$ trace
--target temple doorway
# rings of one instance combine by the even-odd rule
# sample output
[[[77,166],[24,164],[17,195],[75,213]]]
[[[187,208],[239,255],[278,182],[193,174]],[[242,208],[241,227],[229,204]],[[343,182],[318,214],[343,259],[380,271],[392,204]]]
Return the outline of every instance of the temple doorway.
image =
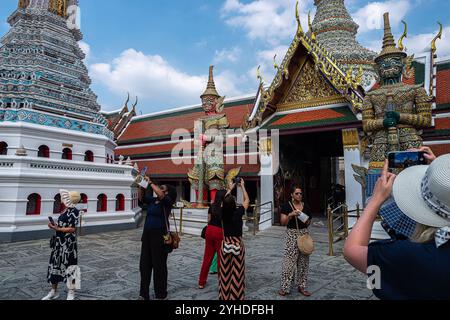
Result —
[[[309,207],[312,214],[316,217],[323,217],[335,186],[345,186],[344,176],[342,132],[336,131],[295,134],[280,135],[280,170],[274,178],[275,224],[280,224],[280,206],[290,198],[290,189],[292,185],[299,184],[303,189],[303,199]]]

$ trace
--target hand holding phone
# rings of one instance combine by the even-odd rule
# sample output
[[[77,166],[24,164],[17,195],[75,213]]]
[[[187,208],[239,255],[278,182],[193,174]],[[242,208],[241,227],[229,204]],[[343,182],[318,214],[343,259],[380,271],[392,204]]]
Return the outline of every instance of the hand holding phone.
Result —
[[[54,219],[53,218],[49,216],[48,218],[50,222],[52,225],[56,225]]]
[[[423,165],[427,165],[428,163],[426,156],[425,157],[426,152],[420,151],[406,151],[402,152],[392,152],[388,154],[389,169],[398,169],[402,170],[412,166]]]

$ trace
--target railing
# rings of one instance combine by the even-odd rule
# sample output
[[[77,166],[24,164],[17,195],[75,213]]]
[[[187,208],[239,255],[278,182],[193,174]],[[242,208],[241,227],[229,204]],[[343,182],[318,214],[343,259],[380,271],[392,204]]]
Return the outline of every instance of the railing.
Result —
[[[338,208],[332,209],[328,206],[327,213],[328,226],[329,246],[329,251],[328,256],[334,256],[334,250],[333,245],[338,242],[344,240],[348,237],[349,232],[348,219],[348,207],[346,204],[342,204],[337,207]],[[335,228],[336,222],[340,224]]]
[[[272,216],[274,209],[273,202],[269,201],[271,202],[267,202],[260,205],[256,205],[254,206],[255,210],[255,216],[258,216],[258,230],[260,225],[272,220]],[[259,221],[259,218],[268,213],[270,213],[271,214],[269,219],[267,219],[264,221]],[[270,209],[268,209],[263,212],[261,212],[261,209],[268,205],[270,205]]]
[[[348,206],[345,204],[341,204],[340,206],[333,210],[329,207],[327,211],[328,222],[329,242],[329,255],[334,257],[334,250],[333,245],[338,242],[344,240],[348,237],[350,231],[354,226],[350,227],[348,222],[349,218],[356,218],[356,220],[359,220],[364,209],[360,207],[358,202],[355,210],[348,211]],[[334,226],[337,221],[342,222],[336,229]],[[381,221],[382,219],[379,215],[376,221]],[[371,238],[372,241],[377,239]]]
[[[243,221],[252,221],[253,223],[253,235],[256,235],[257,229],[259,230],[259,219],[261,215],[260,212],[262,206],[269,204],[270,203],[265,203],[267,204],[259,205],[251,205],[250,207],[254,208],[253,215],[252,217],[248,216],[247,214],[243,217]],[[186,207],[174,207],[173,209],[181,210],[180,211],[179,219],[175,216],[175,220],[179,220],[179,231],[180,235],[183,235],[183,223],[186,222],[192,223],[196,223],[204,225],[208,223],[208,221],[195,219],[187,219],[183,217],[183,212],[185,208]],[[172,210],[172,215],[175,215],[175,214]],[[265,211],[263,214],[264,214],[270,211]],[[271,201],[270,204],[272,204]]]

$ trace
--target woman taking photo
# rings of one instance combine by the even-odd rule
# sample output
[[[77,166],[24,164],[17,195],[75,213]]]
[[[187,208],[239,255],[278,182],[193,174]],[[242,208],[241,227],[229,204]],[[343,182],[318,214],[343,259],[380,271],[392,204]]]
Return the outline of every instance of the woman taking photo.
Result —
[[[369,202],[363,214],[351,232],[345,244],[344,255],[347,261],[358,270],[373,277],[367,268],[372,267],[379,272],[380,283],[373,283],[374,293],[379,299],[388,300],[450,300],[450,278],[448,274],[450,266],[450,155],[445,155],[436,159],[430,148],[425,147],[420,150],[426,152],[426,157],[431,164],[427,166],[415,166],[405,169],[397,177],[388,171],[388,162],[386,161],[382,174],[375,187],[373,196]],[[417,223],[414,233],[410,239],[392,239],[369,244],[373,226],[382,205],[390,198],[391,194],[401,212]]]
[[[156,197],[150,196],[144,196],[143,202],[147,204],[147,214],[141,241],[142,241],[140,264],[141,283],[140,286],[140,299],[145,300],[150,300],[149,289],[153,271],[154,290],[156,299],[162,300],[167,298],[167,281],[168,277],[167,264],[168,253],[165,249],[164,236],[170,231],[169,218],[173,204],[176,200],[177,195],[176,190],[173,186],[167,185],[158,186],[147,178],[150,187],[148,191],[152,194],[156,194]]]
[[[209,211],[208,217],[209,219],[208,225],[206,229],[206,238],[204,255],[203,262],[199,279],[199,289],[204,289],[207,281],[208,274],[213,260],[216,254],[220,252],[221,245],[223,240],[222,219],[222,204],[227,191],[223,190],[219,190],[216,195],[215,200]]]
[[[294,185],[291,189],[291,201],[285,203],[281,209],[281,224],[287,227],[285,238],[284,255],[282,266],[281,285],[280,295],[285,296],[290,293],[295,271],[297,271],[296,278],[298,282],[297,285],[299,293],[307,297],[311,296],[310,292],[306,291],[307,278],[309,269],[309,256],[302,254],[298,247],[297,240],[299,236],[308,234],[308,228],[311,223],[311,216],[306,213],[307,209],[302,201],[303,195],[302,189],[298,186]],[[300,219],[302,215],[303,221]]]
[[[239,184],[243,194],[243,206],[237,207],[236,199],[231,193],[237,185],[233,183],[224,197],[222,211],[222,218],[224,238],[220,252],[219,263],[219,300],[245,300],[245,249],[242,237],[243,231],[243,218],[249,206],[250,202],[248,194],[245,188],[245,184],[242,178]]]
[[[65,209],[58,219],[56,223],[49,223],[48,227],[56,232],[51,241],[51,246],[52,250],[48,269],[47,280],[52,286],[51,292],[41,300],[54,300],[59,298],[58,289],[58,284],[62,282],[66,283],[69,290],[67,300],[75,300],[75,289],[79,288],[80,274],[79,275],[77,244],[76,230],[79,220],[80,212],[74,207],[80,202],[81,198],[80,193],[76,192],[71,192],[64,190],[60,190],[61,201],[64,205]]]

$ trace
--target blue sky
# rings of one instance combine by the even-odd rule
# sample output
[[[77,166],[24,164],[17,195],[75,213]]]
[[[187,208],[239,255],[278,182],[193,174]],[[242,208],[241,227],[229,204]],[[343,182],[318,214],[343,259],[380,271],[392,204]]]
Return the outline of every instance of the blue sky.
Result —
[[[82,45],[88,54],[86,61],[93,81],[92,87],[99,97],[99,102],[105,110],[112,110],[122,106],[128,91],[134,96],[138,95],[140,99],[138,111],[145,113],[181,106],[200,103],[199,97],[205,88],[208,66],[214,63],[217,88],[220,94],[231,97],[255,92],[257,86],[255,69],[261,64],[265,81],[270,83],[273,76],[272,58],[276,52],[280,62],[295,33],[295,0],[149,0],[80,0],[81,12],[81,27],[84,37]],[[450,55],[450,0],[390,0],[384,1],[346,0],[347,9],[360,25],[360,32],[358,38],[364,46],[380,51],[382,32],[377,26],[384,11],[389,10],[396,38],[401,34],[401,19],[408,21],[410,36],[405,42],[410,53],[422,51],[437,31],[437,20],[444,24],[444,40],[438,43],[439,56]],[[0,35],[9,30],[5,20],[16,7],[18,0],[1,0],[0,19]],[[312,0],[300,0],[302,24],[307,30],[306,15],[309,10],[316,11]]]

